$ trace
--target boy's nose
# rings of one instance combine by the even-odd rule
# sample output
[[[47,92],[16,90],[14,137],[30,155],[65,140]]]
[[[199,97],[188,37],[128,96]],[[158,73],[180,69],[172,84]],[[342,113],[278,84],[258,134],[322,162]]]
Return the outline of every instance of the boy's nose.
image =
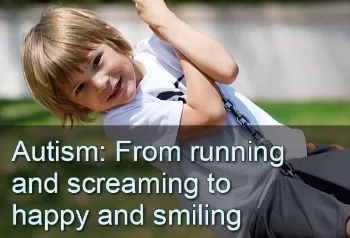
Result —
[[[100,77],[96,77],[92,79],[93,83],[94,86],[98,93],[100,93],[104,91],[106,89],[108,81],[109,81],[109,77],[107,76],[102,76]]]

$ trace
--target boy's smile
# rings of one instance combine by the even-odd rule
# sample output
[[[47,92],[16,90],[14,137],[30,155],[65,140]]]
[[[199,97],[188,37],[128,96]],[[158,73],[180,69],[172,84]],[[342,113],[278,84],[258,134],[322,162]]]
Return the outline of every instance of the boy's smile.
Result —
[[[124,87],[121,87],[125,84],[122,83],[122,80],[119,80],[113,88],[111,93],[109,97],[108,96],[108,100],[115,98],[113,97],[117,97],[119,96],[121,92],[123,92]]]
[[[89,53],[88,57],[90,60],[81,66],[82,72],[74,72],[71,76],[71,81],[69,87],[69,99],[78,104],[91,110],[100,112],[105,111],[117,106],[125,104],[131,101],[135,95],[137,86],[143,77],[145,73],[144,67],[141,63],[136,61],[116,52],[113,48],[105,44],[97,44],[99,45],[94,45],[95,49]]]

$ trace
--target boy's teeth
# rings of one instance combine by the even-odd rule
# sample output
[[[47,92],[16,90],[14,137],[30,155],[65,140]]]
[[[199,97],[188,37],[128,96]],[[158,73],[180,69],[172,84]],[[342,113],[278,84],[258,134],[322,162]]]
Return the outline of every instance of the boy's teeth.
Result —
[[[115,95],[117,91],[118,91],[120,87],[119,82],[120,84],[120,80],[115,87],[111,95],[111,96]]]

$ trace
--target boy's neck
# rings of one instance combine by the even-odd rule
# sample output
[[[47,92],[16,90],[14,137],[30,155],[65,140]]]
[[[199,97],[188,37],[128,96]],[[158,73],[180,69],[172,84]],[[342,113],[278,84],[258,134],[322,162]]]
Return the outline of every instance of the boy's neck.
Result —
[[[146,69],[144,65],[140,62],[136,60],[132,59],[131,61],[133,65],[135,71],[136,81],[136,87],[138,87],[138,86],[146,74]]]

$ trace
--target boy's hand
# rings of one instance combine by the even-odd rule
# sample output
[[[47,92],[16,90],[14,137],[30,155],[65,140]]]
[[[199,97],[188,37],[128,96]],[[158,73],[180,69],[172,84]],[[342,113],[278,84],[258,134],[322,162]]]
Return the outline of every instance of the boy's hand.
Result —
[[[174,15],[165,4],[164,0],[131,0],[134,2],[139,16],[144,22],[152,27],[156,27],[163,24],[167,22],[167,20],[174,16]]]

